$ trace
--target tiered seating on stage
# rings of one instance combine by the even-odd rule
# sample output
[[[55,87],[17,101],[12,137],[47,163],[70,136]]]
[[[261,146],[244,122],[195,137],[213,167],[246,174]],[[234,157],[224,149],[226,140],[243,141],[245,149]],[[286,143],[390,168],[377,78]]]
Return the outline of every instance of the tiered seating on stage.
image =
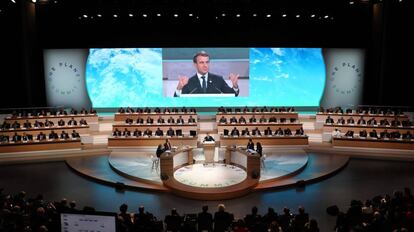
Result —
[[[342,113],[342,111],[335,113],[330,113],[326,116],[323,128],[323,141],[330,141],[331,139],[334,146],[367,147],[378,148],[401,149],[413,149],[414,147],[413,139],[414,129],[412,122],[409,121],[407,116],[399,112],[384,110],[379,113],[381,114],[372,114],[380,112],[371,110],[367,111],[362,111],[358,110],[355,112],[349,110],[348,113]],[[317,113],[321,116],[322,114]]]
[[[162,109],[158,108],[153,109],[147,108],[143,109],[139,108],[135,110],[129,107],[125,109],[121,107],[115,115],[115,122],[113,126],[112,136],[108,140],[108,145],[111,147],[122,146],[156,146],[163,143],[165,139],[169,138],[174,144],[197,146],[197,117],[195,108],[187,109],[185,107],[179,110],[176,107],[171,109],[167,108]]]
[[[90,128],[88,122],[98,123],[98,118],[95,111],[88,112],[83,108],[80,113],[73,109],[69,113],[62,109],[58,111],[49,111],[43,110],[36,112],[27,113],[27,111],[13,112],[12,116],[5,118],[5,120],[0,126],[0,152],[16,152],[27,151],[48,150],[81,148],[80,135],[89,133]]]
[[[238,145],[246,145],[249,138],[254,138],[256,142],[261,142],[262,145],[308,145],[308,137],[304,133],[302,125],[299,121],[297,112],[295,112],[293,107],[284,108],[286,107],[277,108],[273,107],[269,109],[267,107],[250,109],[246,107],[243,109],[237,109],[233,110],[229,108],[219,107],[216,117],[218,132],[220,134],[221,146]]]
[[[362,116],[366,121],[373,118],[377,121],[380,121],[386,119],[390,122],[396,118],[402,122],[409,122],[408,116],[403,114],[400,110],[394,110],[383,108],[375,109],[377,108],[368,108],[370,109],[359,108],[355,110],[351,109],[347,109],[344,111],[341,107],[331,108],[326,110],[321,107],[316,115],[316,121],[315,128],[322,128],[328,117],[332,118],[335,123],[338,119],[342,118],[346,120],[353,118],[356,122]]]

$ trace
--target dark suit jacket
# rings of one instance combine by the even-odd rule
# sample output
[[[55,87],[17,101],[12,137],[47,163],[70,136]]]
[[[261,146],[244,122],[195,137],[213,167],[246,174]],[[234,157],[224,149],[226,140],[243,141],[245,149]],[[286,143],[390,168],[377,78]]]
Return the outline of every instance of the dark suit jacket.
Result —
[[[208,80],[206,84],[207,84],[206,94],[213,94],[228,93],[232,93],[236,95],[236,97],[239,93],[239,91],[235,92],[233,88],[229,87],[222,77],[211,73],[208,73]],[[196,74],[189,79],[188,84],[184,86],[182,90],[182,94],[188,94],[192,93],[197,94],[204,94],[202,87],[198,78]]]

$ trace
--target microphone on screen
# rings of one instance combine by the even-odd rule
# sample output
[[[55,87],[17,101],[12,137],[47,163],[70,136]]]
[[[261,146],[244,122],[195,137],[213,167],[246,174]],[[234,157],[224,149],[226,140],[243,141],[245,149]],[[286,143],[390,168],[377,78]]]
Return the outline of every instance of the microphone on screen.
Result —
[[[223,94],[223,93],[220,89],[215,86],[211,80],[209,80],[209,85],[210,83],[212,87],[213,87],[221,93],[219,94]]]
[[[191,91],[188,93],[191,94],[195,92],[198,88],[199,87],[196,87]]]

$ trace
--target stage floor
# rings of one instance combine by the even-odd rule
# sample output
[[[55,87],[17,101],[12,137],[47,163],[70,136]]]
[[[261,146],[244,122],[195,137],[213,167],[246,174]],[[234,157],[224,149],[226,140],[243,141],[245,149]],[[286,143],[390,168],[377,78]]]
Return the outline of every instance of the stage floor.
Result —
[[[117,149],[112,151],[108,159],[110,165],[117,173],[126,177],[141,180],[155,182],[161,184],[162,182],[159,175],[159,167],[154,167],[152,158],[153,154],[148,151],[142,151],[142,149]],[[265,149],[265,157],[261,170],[261,174],[260,181],[274,180],[285,177],[297,172],[307,164],[308,160],[308,156],[306,152],[301,149]],[[197,165],[204,162],[204,156],[202,148],[193,149],[194,159]],[[216,148],[215,159],[219,163],[224,157],[225,148]],[[201,181],[195,181],[200,184],[200,187],[206,183],[213,183],[206,179],[213,178],[208,175],[203,175],[199,178],[206,178],[205,182]],[[192,175],[185,175],[188,177],[181,177],[182,181],[189,183],[194,182]],[[216,172],[220,172],[217,168]]]
[[[159,177],[158,168],[152,168],[152,163],[151,156],[153,153],[153,149],[118,149],[113,151],[109,154],[93,156],[68,158],[66,162],[72,169],[82,175],[92,179],[98,182],[113,186],[117,188],[144,190],[162,192],[175,192],[161,181]],[[336,174],[346,166],[349,160],[349,156],[321,153],[306,153],[304,150],[296,148],[267,148],[263,151],[266,155],[265,165],[261,171],[261,178],[257,185],[244,194],[253,191],[259,191],[292,187],[299,187],[305,184],[320,181]],[[194,179],[190,174],[188,177],[183,177],[184,182],[173,181],[182,189],[190,189],[200,194],[206,194],[205,195],[225,192],[226,190],[238,188],[240,184],[217,186],[210,188],[206,186],[201,186],[201,182],[205,184],[216,177],[209,179],[207,174],[201,177],[206,178],[201,181],[197,187],[191,184]],[[196,164],[201,164],[203,160],[200,153],[202,149],[195,149],[194,156],[196,160]],[[223,151],[217,149],[216,156],[219,160]],[[241,184],[246,184],[246,178]],[[238,179],[239,182],[243,177]],[[217,196],[217,198],[224,196]]]

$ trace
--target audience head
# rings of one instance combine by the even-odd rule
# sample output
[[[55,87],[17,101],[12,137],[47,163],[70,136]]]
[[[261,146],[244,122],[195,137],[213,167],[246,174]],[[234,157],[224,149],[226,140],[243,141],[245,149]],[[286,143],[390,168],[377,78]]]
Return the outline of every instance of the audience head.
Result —
[[[207,212],[208,210],[208,206],[206,205],[205,204],[202,208],[203,213],[204,212]]]
[[[144,206],[140,205],[142,206],[139,206],[138,212],[140,213],[144,213],[145,209]]]
[[[219,204],[218,207],[218,211],[220,212],[224,212],[225,210],[225,205],[223,204]]]

